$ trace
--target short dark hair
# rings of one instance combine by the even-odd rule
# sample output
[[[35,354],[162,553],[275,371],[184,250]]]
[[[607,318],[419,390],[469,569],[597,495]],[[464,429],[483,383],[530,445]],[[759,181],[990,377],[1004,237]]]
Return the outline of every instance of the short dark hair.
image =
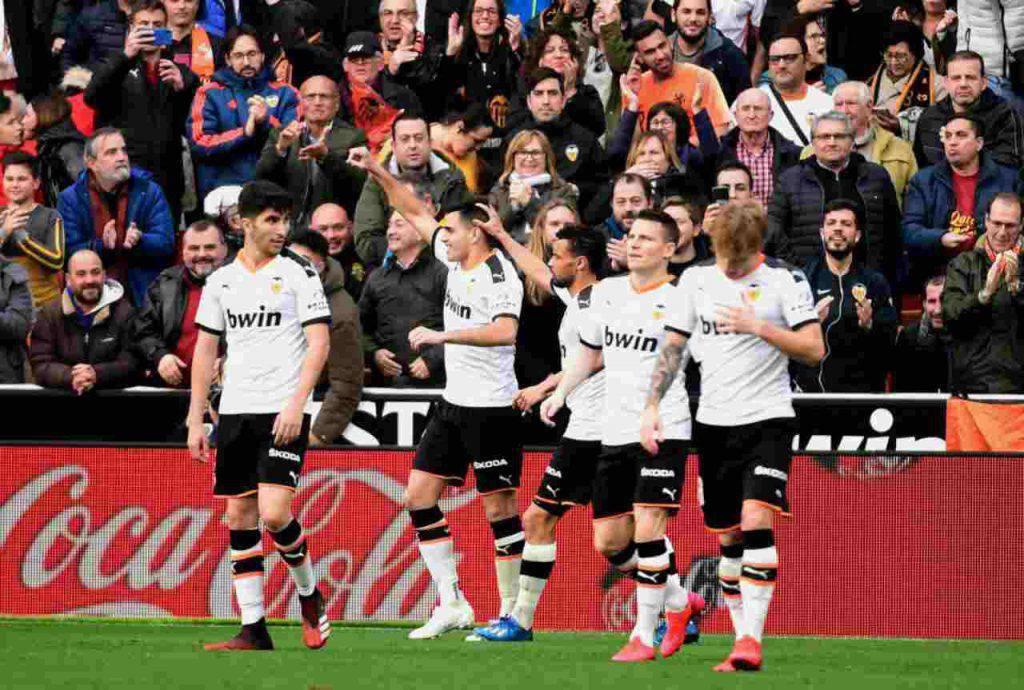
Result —
[[[164,13],[165,20],[169,18],[169,14],[167,9],[162,0],[132,0],[129,5],[128,17],[132,21],[137,14],[146,11],[158,10]]]
[[[301,246],[308,249],[321,258],[326,259],[329,254],[329,246],[327,240],[318,232],[308,229],[304,229],[299,231],[291,237],[289,244]]]
[[[928,278],[925,282],[922,291],[922,293],[926,292],[927,288],[934,285],[944,287],[946,280],[946,273],[938,273]]]
[[[688,141],[691,133],[691,127],[689,117],[684,109],[676,103],[669,101],[662,101],[653,105],[649,110],[645,120],[647,128],[650,129],[650,122],[658,115],[664,113],[674,121],[676,126],[676,142],[680,144]]]
[[[745,173],[752,187],[754,180],[752,172],[748,166],[738,159],[726,159],[717,166],[715,174],[716,181],[719,174],[725,171],[733,170],[737,170]]]
[[[951,55],[947,61],[947,74],[948,72],[948,66],[955,62],[972,61],[976,61],[979,63],[981,76],[985,76],[985,62],[983,56],[976,52],[971,50],[958,50]]]
[[[679,240],[679,229],[674,219],[663,211],[652,209],[644,209],[637,213],[636,221],[645,220],[659,224],[662,228],[664,235],[665,243],[678,244]]]
[[[15,151],[3,156],[2,163],[5,169],[12,166],[23,166],[28,168],[33,178],[39,179],[39,164],[37,158],[23,151]]]
[[[564,81],[562,75],[553,69],[548,67],[540,67],[529,74],[526,81],[527,93],[532,92],[535,87],[540,83],[549,79],[554,79],[558,82],[560,91],[564,92]]]
[[[769,51],[772,44],[780,40],[789,39],[796,40],[800,45],[802,54],[806,56],[808,52],[808,48],[805,34],[806,24],[801,24],[799,27],[795,25],[791,25],[772,38],[768,46]]]
[[[255,180],[244,185],[238,199],[238,212],[241,218],[256,218],[265,211],[269,209],[283,213],[290,213],[293,207],[293,201],[291,196],[286,190],[274,183],[264,180]]]
[[[648,20],[642,20],[636,24],[633,28],[631,36],[634,43],[638,42],[645,39],[654,33],[659,31],[665,33],[664,27],[656,21],[647,19]]]
[[[397,126],[400,122],[411,121],[422,121],[426,127],[427,131],[427,138],[430,139],[430,129],[429,122],[420,113],[414,112],[403,112],[398,115],[392,123],[391,130],[391,136],[394,140]]]
[[[669,208],[678,207],[685,209],[689,215],[692,223],[696,226],[702,225],[705,210],[704,205],[700,199],[696,198],[687,198],[680,196],[672,196],[663,200],[660,206],[660,210],[665,211]]]
[[[989,215],[994,204],[998,201],[1006,203],[1015,204],[1020,210],[1022,217],[1024,217],[1024,203],[1016,193],[1003,191],[996,194],[988,201],[985,210],[986,217]]]
[[[488,201],[487,197],[480,196],[464,203],[453,209],[463,224],[472,227],[474,221],[486,222],[489,218],[488,213],[479,205],[486,205]],[[488,233],[483,233],[489,247],[496,248],[500,245],[497,240]]]
[[[204,218],[194,222],[187,227],[182,235],[182,239],[186,233],[191,232],[201,233],[213,230],[217,232],[219,239],[221,243],[226,243],[226,239],[224,229],[215,220]]]
[[[460,111],[452,111],[448,113],[441,119],[441,123],[445,125],[452,125],[458,122],[462,122],[467,132],[480,128],[489,127],[494,127],[489,110],[483,103],[478,102],[474,102],[469,104],[466,108]]]
[[[230,29],[227,33],[224,39],[223,50],[226,57],[234,48],[235,43],[242,37],[247,36],[253,39],[261,52],[266,53],[263,37],[259,33],[253,26],[243,23]]]
[[[604,272],[607,257],[606,244],[606,239],[602,233],[582,225],[572,224],[562,227],[556,234],[556,239],[567,241],[574,256],[587,259],[590,270],[600,278]]]
[[[850,211],[854,216],[857,229],[860,230],[863,228],[864,214],[863,208],[859,202],[846,198],[836,198],[826,203],[823,210],[822,219],[830,213],[837,211],[844,210]]]
[[[645,197],[649,202],[652,198],[652,192],[648,180],[639,174],[624,172],[618,175],[613,179],[611,188],[614,195],[614,190],[620,183],[631,184],[638,184],[643,190]]]
[[[976,115],[968,113],[956,114],[958,113],[954,113],[949,116],[944,124],[948,124],[956,120],[964,120],[969,123],[977,138],[984,139],[985,137],[985,126],[983,121],[979,119]]]
[[[889,47],[905,42],[916,61],[924,58],[924,34],[918,26],[908,21],[894,21],[883,36],[882,45],[883,52]]]

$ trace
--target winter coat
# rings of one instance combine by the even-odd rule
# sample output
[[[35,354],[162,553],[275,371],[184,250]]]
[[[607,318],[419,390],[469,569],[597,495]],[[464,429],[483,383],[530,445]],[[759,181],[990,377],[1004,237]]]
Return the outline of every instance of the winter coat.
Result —
[[[1003,283],[987,305],[982,305],[977,295],[983,287],[992,262],[981,240],[975,248],[958,256],[950,263],[942,296],[943,321],[952,338],[953,360],[952,392],[964,393],[1015,394],[1024,393],[1024,290],[1012,296]]]
[[[330,346],[327,364],[320,379],[329,384],[320,410],[311,428],[311,433],[329,443],[341,436],[356,410],[361,396],[363,380],[362,335],[357,307],[345,289],[345,272],[337,262],[329,258],[323,283],[331,314]]]
[[[714,161],[721,155],[721,144],[706,109],[703,109],[693,117],[700,147],[692,146],[686,137],[677,137],[676,151],[683,168],[698,176],[706,188],[702,193],[706,196],[710,188],[714,183]],[[617,127],[607,144],[607,161],[610,169],[625,169],[635,135],[636,126],[639,119],[638,113],[627,109],[622,111]]]
[[[895,347],[896,353],[893,369],[893,392],[948,392],[950,388],[952,357],[952,343],[947,329],[936,330],[932,325],[928,316],[923,313],[921,319],[901,329],[897,335]]]
[[[52,208],[56,206],[59,194],[73,183],[85,169],[84,159],[85,137],[69,118],[38,135],[38,156],[44,204]]]
[[[1024,49],[1024,3],[1019,0],[959,0],[956,6],[958,21],[956,34],[958,49],[975,51],[984,58],[986,74],[1009,78],[1008,67],[1005,63],[1005,51],[1013,53]]]
[[[256,177],[273,181],[288,190],[295,203],[292,216],[295,227],[308,221],[314,210],[323,203],[335,203],[344,207],[347,213],[352,214],[365,181],[365,173],[347,164],[348,150],[368,144],[364,133],[338,118],[332,124],[326,140],[328,153],[321,161],[299,160],[299,149],[312,143],[307,134],[297,138],[288,149],[285,156],[279,155],[276,148],[281,130],[277,129],[271,132],[256,168]]]
[[[445,378],[443,345],[425,347],[419,354],[411,350],[408,339],[409,331],[417,325],[443,330],[443,307],[448,275],[448,268],[436,258],[431,247],[425,246],[414,263],[407,268],[401,267],[392,255],[368,278],[359,301],[359,307],[367,363],[378,382],[389,385],[412,386],[442,386]],[[373,363],[374,352],[382,348],[394,352],[396,361],[402,365],[404,371],[394,380],[383,380]],[[409,376],[408,366],[422,355],[431,375],[426,382]]]
[[[103,0],[92,7],[84,9],[70,26],[68,31],[67,42],[61,54],[61,71],[65,72],[74,65],[82,65],[95,72],[104,59],[123,52],[128,26],[127,16],[119,8],[117,0]]]
[[[902,227],[903,239],[913,272],[912,279],[918,284],[937,272],[948,260],[941,243],[941,237],[950,230],[950,218],[957,205],[953,189],[952,168],[943,158],[938,164],[924,168],[912,178],[908,186],[904,203]],[[1015,170],[997,164],[983,150],[975,196],[975,223],[980,233],[984,225],[985,212],[992,198],[999,192],[1024,193],[1024,186]]]
[[[813,156],[784,172],[778,177],[774,194],[768,210],[769,223],[766,239],[766,253],[795,265],[806,265],[821,252],[820,232],[825,203],[824,190],[815,170],[817,158]],[[898,285],[902,277],[902,241],[899,203],[889,174],[879,165],[868,162],[860,154],[853,152],[844,174],[854,174],[856,188],[865,212],[865,218],[858,255],[867,267],[882,273],[891,285]]]
[[[604,105],[596,88],[588,84],[580,84],[574,94],[565,104],[563,116],[574,123],[583,127],[599,138],[605,134],[606,120]],[[511,113],[508,120],[510,130],[516,131],[528,128],[524,125],[533,120],[532,115],[526,104],[527,90],[525,76],[519,82],[519,92],[513,101]]]
[[[1019,168],[1024,164],[1024,122],[1020,113],[986,87],[982,92],[978,102],[966,111],[981,121],[984,129],[985,150],[1001,165]],[[954,114],[951,97],[947,97],[934,105],[923,110],[917,123],[914,145],[914,151],[920,167],[933,165],[944,158],[944,150],[940,140],[940,130]]]
[[[893,182],[897,195],[898,201],[902,202],[907,185],[912,177],[918,172],[918,165],[910,144],[887,130],[875,126],[872,142],[870,160],[885,168]],[[801,157],[806,158],[813,155],[813,146],[808,146],[803,149]]]
[[[556,199],[562,200],[576,208],[579,194],[578,189],[570,183],[562,181],[533,186],[532,199],[523,207],[514,206],[509,196],[511,181],[511,176],[502,181],[497,182],[490,191],[489,202],[498,212],[504,226],[518,242],[526,241],[525,228],[531,225],[540,207],[549,201]]]
[[[386,231],[390,210],[384,191],[376,181],[371,178],[366,181],[356,206],[354,222],[354,243],[359,255],[368,266],[380,266],[387,251]],[[429,160],[430,169],[427,179],[433,201],[441,216],[472,200],[472,196],[466,187],[464,177],[458,169],[433,151]],[[384,164],[396,176],[399,172],[393,154]]]
[[[184,276],[185,269],[183,265],[176,265],[162,271],[148,289],[146,302],[139,310],[134,321],[132,341],[133,347],[145,366],[157,367],[160,361],[165,355],[174,353],[174,347],[180,337],[187,304],[187,293]]]
[[[130,347],[134,311],[120,284],[112,280],[106,280],[100,301],[92,311],[95,315],[91,327],[86,330],[75,316],[76,308],[66,290],[62,296],[42,308],[31,338],[30,359],[34,378],[37,384],[50,388],[70,388],[73,367],[78,364],[91,364],[97,375],[95,388],[122,388],[132,385],[138,377],[138,362]]]
[[[887,281],[880,273],[864,267],[855,261],[846,275],[837,277],[830,269],[820,251],[818,256],[803,268],[816,303],[830,295],[833,299],[827,315],[821,325],[825,346],[825,354],[818,366],[812,367],[795,363],[792,368],[801,390],[805,392],[828,393],[839,392],[884,393],[887,372],[891,369],[898,317]],[[853,287],[860,286],[866,289],[866,299],[871,301],[873,313],[871,330],[860,328]]]
[[[159,273],[173,262],[175,242],[174,226],[165,196],[149,172],[132,167],[129,183],[128,200],[125,228],[135,223],[142,234],[138,244],[130,250],[131,265],[128,270],[127,292],[133,305],[142,305],[149,286]],[[66,244],[66,256],[70,257],[79,249],[87,248],[97,252],[106,264],[112,252],[105,248],[94,226],[89,187],[89,172],[81,173],[75,184],[60,194],[57,209],[64,221]]]
[[[173,207],[178,208],[184,188],[184,173],[182,161],[182,137],[185,133],[184,124],[200,81],[192,71],[176,64],[185,85],[181,91],[175,91],[171,85],[159,79],[155,88],[147,81],[144,62],[140,58],[130,59],[122,52],[109,57],[97,68],[85,93],[85,102],[96,111],[96,127],[111,126],[119,129],[123,132],[131,164],[153,173]]]
[[[741,92],[751,87],[750,66],[744,52],[716,28],[710,25],[706,33],[704,49],[699,59],[695,64],[711,71],[715,76],[728,103],[732,104]],[[671,46],[675,49],[678,34],[674,33],[668,38]]]
[[[33,325],[35,313],[26,270],[16,263],[0,256],[0,384],[15,384],[24,382],[24,369],[26,342]]]
[[[269,66],[265,66],[263,72],[251,79],[245,79],[229,68],[218,70],[211,81],[198,90],[187,120],[187,134],[196,161],[197,189],[200,198],[204,198],[211,190],[224,185],[243,185],[254,178],[257,164],[263,148],[272,130],[288,124],[296,118],[300,99],[298,92],[292,86],[274,81]],[[268,118],[257,125],[252,136],[246,135],[244,128],[249,116],[248,99],[256,95],[264,97],[268,106]]]

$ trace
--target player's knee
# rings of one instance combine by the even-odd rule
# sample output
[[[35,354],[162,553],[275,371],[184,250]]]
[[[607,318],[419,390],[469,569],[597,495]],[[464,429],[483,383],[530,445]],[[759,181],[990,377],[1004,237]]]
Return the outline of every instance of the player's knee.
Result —
[[[764,529],[772,529],[773,525],[775,512],[772,508],[761,503],[746,500],[743,504],[741,514],[741,529],[745,531]]]
[[[485,516],[488,522],[494,522],[518,515],[514,491],[501,491],[483,497],[483,505]]]
[[[255,500],[233,499],[228,502],[226,513],[229,529],[234,530],[255,529],[258,525],[259,512]]]
[[[276,532],[281,530],[288,526],[292,519],[292,515],[290,509],[280,506],[260,506],[260,518],[267,529],[272,532]]]
[[[406,511],[421,510],[431,508],[436,505],[437,501],[423,492],[407,487],[403,493],[403,506]]]
[[[527,510],[523,516],[523,524],[526,540],[532,543],[547,543],[551,541],[554,535],[555,528],[558,518],[535,505],[531,505]]]
[[[616,533],[595,530],[593,536],[593,543],[596,551],[606,558],[622,551],[628,544],[629,540]]]

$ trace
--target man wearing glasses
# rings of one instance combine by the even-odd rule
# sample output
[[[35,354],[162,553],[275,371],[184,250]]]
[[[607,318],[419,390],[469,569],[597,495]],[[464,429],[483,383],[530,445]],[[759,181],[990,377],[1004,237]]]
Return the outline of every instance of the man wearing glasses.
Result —
[[[769,223],[765,246],[766,253],[784,260],[795,266],[803,266],[820,254],[823,210],[830,201],[842,198],[857,202],[864,210],[861,256],[866,266],[883,274],[896,291],[902,254],[902,240],[899,202],[890,176],[883,167],[867,161],[861,154],[854,152],[854,127],[848,116],[835,110],[815,118],[812,130],[812,142],[814,154],[781,175],[768,211]]]
[[[832,110],[833,106],[832,97],[820,90],[807,84],[808,54],[807,43],[802,33],[781,34],[769,45],[768,58],[771,83],[759,87],[769,94],[773,114],[770,125],[790,141],[805,146],[810,143],[810,125],[813,117]]]
[[[210,82],[198,90],[185,128],[196,161],[197,185],[200,198],[222,185],[242,185],[254,179],[259,158],[272,130],[289,125],[296,117],[300,96],[292,86],[273,81],[273,73],[266,64],[260,37],[253,28],[243,25],[230,30],[225,41],[227,66],[217,71]]]

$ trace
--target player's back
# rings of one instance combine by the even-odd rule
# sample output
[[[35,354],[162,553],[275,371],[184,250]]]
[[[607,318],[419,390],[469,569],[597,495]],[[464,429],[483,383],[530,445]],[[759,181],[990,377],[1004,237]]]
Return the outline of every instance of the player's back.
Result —
[[[689,337],[688,347],[701,369],[701,396],[697,419],[701,423],[724,426],[735,426],[773,418],[794,416],[787,355],[758,336],[745,333],[720,333],[715,317],[725,308],[751,306],[756,317],[783,328],[795,329],[818,321],[807,282],[802,272],[779,260],[766,258],[755,270],[738,280],[730,279],[710,260],[688,270],[680,284],[678,305],[674,307],[670,327],[676,328]]]
[[[610,446],[639,442],[640,421],[661,345],[665,338],[665,323],[676,287],[671,279],[641,291],[634,290],[628,274],[605,279],[594,290],[590,325],[582,335],[582,344],[602,350],[605,370],[605,419],[603,443]],[[684,378],[681,374],[672,384],[664,397],[661,408],[662,422],[666,439],[690,438],[690,414]]]

